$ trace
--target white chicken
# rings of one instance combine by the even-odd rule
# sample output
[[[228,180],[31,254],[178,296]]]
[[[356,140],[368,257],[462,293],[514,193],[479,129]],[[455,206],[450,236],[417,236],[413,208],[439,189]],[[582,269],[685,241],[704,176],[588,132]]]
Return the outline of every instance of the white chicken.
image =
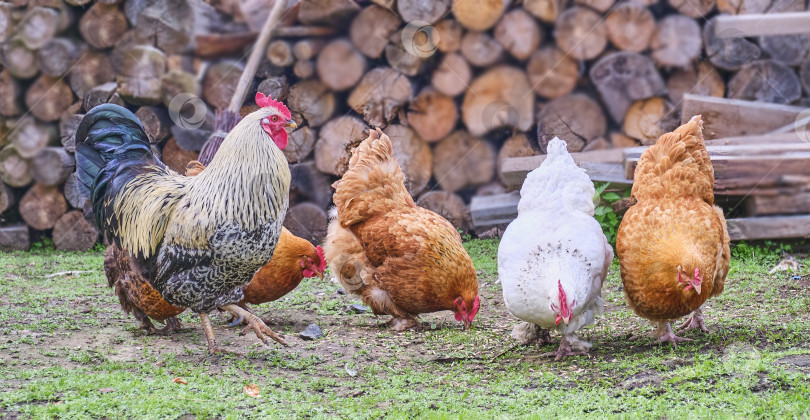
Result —
[[[584,170],[577,166],[562,140],[555,138],[548,144],[548,155],[540,167],[530,172],[522,186],[517,218],[509,225],[503,235],[498,252],[498,270],[506,306],[513,315],[529,324],[518,325],[515,330],[536,333],[539,326],[543,343],[548,339],[548,330],[557,329],[562,335],[559,350],[544,355],[559,358],[571,355],[586,354],[591,344],[578,338],[575,331],[593,322],[596,315],[604,312],[604,301],[601,296],[601,287],[614,256],[613,251],[594,215],[594,186]]]

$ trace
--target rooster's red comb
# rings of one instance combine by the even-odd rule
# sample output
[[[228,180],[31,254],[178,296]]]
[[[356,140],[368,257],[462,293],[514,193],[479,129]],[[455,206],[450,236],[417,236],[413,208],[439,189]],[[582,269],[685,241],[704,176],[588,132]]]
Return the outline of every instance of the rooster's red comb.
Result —
[[[324,252],[321,246],[319,244],[316,248],[316,250],[317,254],[320,260],[320,263],[319,268],[322,273],[326,270],[327,266],[327,264]]]
[[[275,100],[271,96],[266,96],[261,92],[257,92],[255,99],[257,105],[263,108],[268,107],[272,107],[278,110],[285,118],[289,119],[291,118],[291,114],[289,110],[282,102]]]

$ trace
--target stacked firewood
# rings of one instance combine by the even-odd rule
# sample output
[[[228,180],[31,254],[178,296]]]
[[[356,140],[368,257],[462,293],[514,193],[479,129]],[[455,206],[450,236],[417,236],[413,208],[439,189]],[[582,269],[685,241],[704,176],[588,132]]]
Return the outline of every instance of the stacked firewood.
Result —
[[[562,0],[371,0],[288,0],[288,12],[274,34],[252,87],[287,103],[300,128],[291,134],[286,154],[294,177],[287,226],[297,234],[319,243],[325,232],[333,182],[345,172],[353,146],[365,138],[370,127],[381,127],[392,139],[409,188],[419,204],[440,212],[466,233],[473,229],[467,205],[473,196],[497,195],[515,187],[503,177],[502,164],[508,158],[542,154],[552,137],[564,138],[573,153],[647,145],[677,125],[684,93],[806,106],[810,89],[810,34],[748,36],[723,22],[722,16],[805,11],[805,0],[674,0],[664,1]],[[58,249],[89,249],[99,238],[92,222],[84,219],[88,201],[79,194],[75,178],[75,130],[84,112],[101,103],[114,103],[131,108],[142,121],[155,151],[169,166],[181,173],[213,132],[216,110],[227,108],[244,66],[244,60],[274,0],[14,0],[0,3],[0,36],[3,66],[0,75],[0,248],[25,249],[39,237],[51,237]],[[243,112],[253,110],[249,97]]]

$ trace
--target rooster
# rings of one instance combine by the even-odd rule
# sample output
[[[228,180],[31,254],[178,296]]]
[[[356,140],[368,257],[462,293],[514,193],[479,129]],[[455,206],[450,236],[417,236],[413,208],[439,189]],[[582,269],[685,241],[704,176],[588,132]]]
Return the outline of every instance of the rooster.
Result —
[[[186,177],[173,172],[152,154],[146,134],[134,114],[120,106],[107,104],[96,107],[85,115],[76,132],[77,174],[82,190],[90,196],[99,229],[120,248],[129,250],[131,262],[170,305],[189,308],[200,316],[210,352],[219,352],[207,312],[218,308],[245,319],[258,338],[269,345],[269,337],[283,344],[287,344],[257,317],[237,305],[244,297],[242,286],[248,283],[257,270],[270,260],[279,237],[288,202],[290,174],[286,159],[281,151],[287,144],[286,126],[295,126],[288,109],[281,103],[258,93],[255,101],[261,108],[242,119],[224,140],[220,149],[205,171],[194,177]]]
[[[695,117],[671,133],[664,134],[657,142],[643,153],[635,171],[632,195],[638,202],[627,211],[619,227],[617,238],[617,248],[621,269],[621,275],[628,304],[637,315],[648,319],[658,326],[653,335],[659,343],[668,342],[675,346],[679,342],[692,340],[675,336],[669,321],[691,314],[690,318],[678,329],[685,330],[697,328],[707,332],[700,308],[708,298],[722,294],[730,260],[729,236],[722,210],[714,204],[713,185],[715,175],[705,146],[700,115]]]
[[[601,296],[601,288],[613,258],[613,251],[599,224],[594,218],[594,186],[585,171],[578,167],[566,149],[566,143],[555,137],[548,145],[548,154],[541,166],[528,174],[522,188],[517,217],[505,230],[498,251],[498,270],[506,306],[511,313],[529,324],[519,325],[516,329],[541,330],[541,343],[548,340],[548,329],[556,329],[563,335],[558,350],[544,355],[559,358],[576,354],[585,354],[592,345],[577,338],[576,331],[592,323],[596,315],[604,312],[604,302]]]
[[[348,170],[334,186],[336,191],[333,197],[336,209],[330,222],[324,249],[327,260],[341,284],[347,291],[360,296],[376,315],[388,314],[393,317],[389,324],[394,330],[400,331],[418,326],[417,314],[447,310],[454,311],[456,319],[468,328],[474,320],[480,304],[476,271],[470,258],[463,247],[460,235],[448,221],[432,211],[416,206],[404,185],[404,175],[393,154],[392,143],[381,130],[372,132],[352,153]]]
[[[305,278],[318,276],[322,278],[326,267],[326,263],[322,248],[313,246],[309,241],[295,236],[284,227],[281,234],[271,260],[256,273],[250,283],[243,286],[244,300],[238,304],[247,310],[246,303],[259,304],[276,300],[290,292]],[[141,273],[132,269],[128,252],[120,250],[113,244],[108,247],[104,262],[105,272],[109,285],[114,288],[124,312],[132,315],[141,322],[141,328],[151,334],[167,335],[180,329],[182,323],[175,317],[187,309],[169,304]],[[186,176],[196,176],[205,168],[199,161],[190,161],[186,168]],[[161,329],[155,328],[151,320],[165,322],[166,326]],[[232,326],[242,323],[243,319],[239,318]]]

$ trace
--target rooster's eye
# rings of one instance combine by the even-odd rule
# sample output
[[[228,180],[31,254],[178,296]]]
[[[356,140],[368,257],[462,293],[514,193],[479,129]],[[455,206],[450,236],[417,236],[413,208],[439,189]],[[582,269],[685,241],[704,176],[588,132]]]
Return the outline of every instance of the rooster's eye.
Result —
[[[273,122],[277,122],[278,120],[278,116],[275,115],[271,117],[271,118]]]

